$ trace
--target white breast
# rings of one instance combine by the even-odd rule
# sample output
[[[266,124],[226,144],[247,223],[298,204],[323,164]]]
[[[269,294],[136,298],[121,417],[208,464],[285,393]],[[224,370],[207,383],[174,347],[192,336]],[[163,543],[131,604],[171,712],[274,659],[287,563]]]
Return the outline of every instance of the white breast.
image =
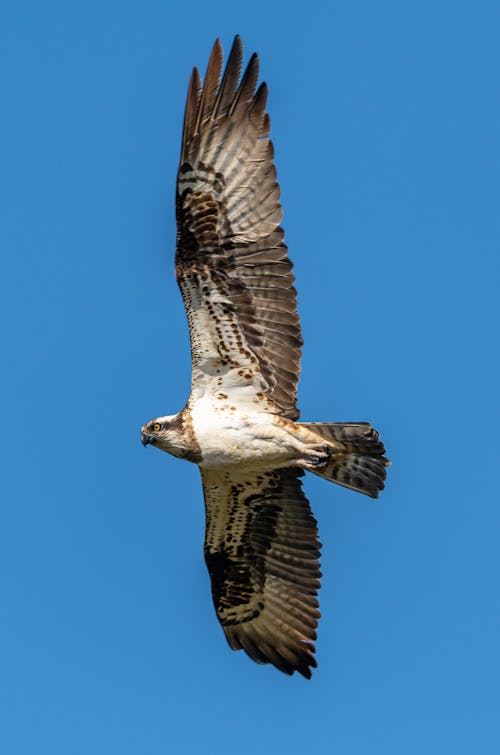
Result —
[[[255,468],[275,467],[278,461],[284,461],[292,456],[293,451],[288,434],[274,424],[270,415],[261,412],[247,413],[240,411],[228,401],[215,401],[211,399],[202,399],[193,403],[190,408],[195,436],[201,450],[202,457],[201,466],[214,468],[234,464]]]

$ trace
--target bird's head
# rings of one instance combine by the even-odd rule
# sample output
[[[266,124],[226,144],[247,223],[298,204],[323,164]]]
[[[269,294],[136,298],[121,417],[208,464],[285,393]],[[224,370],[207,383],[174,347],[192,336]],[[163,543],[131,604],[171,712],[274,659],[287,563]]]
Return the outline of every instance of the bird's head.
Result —
[[[141,429],[141,441],[144,446],[151,445],[155,446],[166,452],[175,455],[179,455],[180,448],[182,447],[182,437],[183,433],[182,420],[179,415],[172,415],[157,418],[152,420],[144,425]]]

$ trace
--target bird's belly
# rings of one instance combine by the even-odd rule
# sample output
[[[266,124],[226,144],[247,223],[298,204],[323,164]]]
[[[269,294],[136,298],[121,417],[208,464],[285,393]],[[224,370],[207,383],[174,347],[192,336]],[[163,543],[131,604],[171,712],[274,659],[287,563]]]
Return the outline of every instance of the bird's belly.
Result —
[[[284,465],[295,457],[295,450],[292,444],[292,438],[281,428],[274,424],[270,415],[262,414],[247,414],[234,411],[195,411],[192,411],[194,431],[201,453],[200,465],[209,468],[238,464],[247,468],[271,468]]]

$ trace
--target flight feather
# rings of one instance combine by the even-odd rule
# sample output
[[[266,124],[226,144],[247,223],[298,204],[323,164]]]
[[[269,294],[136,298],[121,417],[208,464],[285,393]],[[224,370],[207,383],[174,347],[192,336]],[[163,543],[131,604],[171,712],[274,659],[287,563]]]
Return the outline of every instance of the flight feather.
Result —
[[[222,78],[222,50],[218,39],[214,45],[202,86],[197,69],[192,73],[187,96],[176,200],[177,229],[176,274],[186,307],[190,327],[193,370],[193,391],[199,395],[214,390],[214,378],[218,378],[217,389],[232,388],[241,400],[251,400],[259,392],[269,399],[267,409],[292,419],[297,419],[296,395],[302,343],[292,268],[280,223],[282,214],[266,109],[267,89],[264,83],[256,90],[259,64],[257,54],[252,56],[240,81],[242,51],[240,39],[236,37]]]

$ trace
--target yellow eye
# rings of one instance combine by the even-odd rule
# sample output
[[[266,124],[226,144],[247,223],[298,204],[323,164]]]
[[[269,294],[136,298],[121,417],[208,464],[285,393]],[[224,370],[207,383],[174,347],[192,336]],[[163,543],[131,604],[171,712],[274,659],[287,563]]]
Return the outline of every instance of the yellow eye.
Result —
[[[155,422],[152,427],[153,431],[158,432],[161,428],[161,427],[160,423],[156,422]]]

